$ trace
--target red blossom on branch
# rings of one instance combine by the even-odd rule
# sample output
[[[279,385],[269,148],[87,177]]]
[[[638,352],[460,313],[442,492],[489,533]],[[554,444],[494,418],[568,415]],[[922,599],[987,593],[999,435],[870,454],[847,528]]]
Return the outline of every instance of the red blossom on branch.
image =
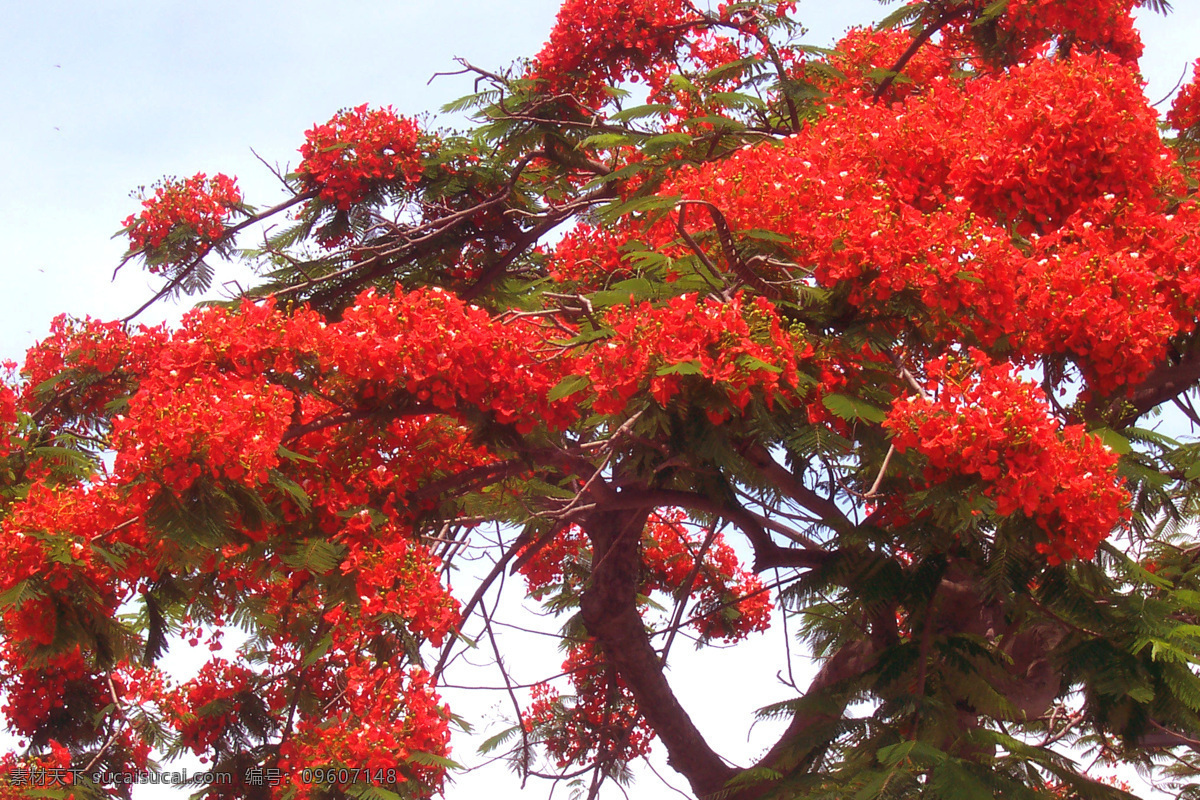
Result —
[[[129,238],[131,254],[142,253],[151,272],[160,272],[164,267],[182,265],[204,255],[225,236],[227,219],[243,209],[243,199],[234,179],[219,173],[209,179],[204,172],[185,179],[167,179],[157,186],[153,196],[143,201],[143,211],[125,219],[123,225]]]
[[[420,179],[423,169],[419,144],[421,132],[413,120],[398,115],[391,107],[371,109],[365,104],[338,113],[326,123],[315,126],[306,132],[306,140],[299,150],[302,160],[296,170],[306,191],[315,191],[323,202],[344,211],[386,185],[408,190]]]
[[[1167,121],[1176,130],[1182,133],[1189,132],[1195,135],[1197,126],[1200,126],[1200,60],[1197,60],[1193,68],[1192,81],[1181,88],[1173,100],[1171,108],[1167,115]]]
[[[995,501],[995,513],[1003,518],[1019,512],[1036,522],[1048,540],[1036,546],[1053,563],[1076,558],[1092,558],[1098,546],[1127,515],[1129,495],[1116,475],[1117,454],[1079,426],[1063,426],[1049,415],[1040,390],[1017,377],[1009,364],[993,365],[980,353],[974,366],[940,360],[929,364],[929,375],[939,388],[936,400],[914,394],[894,407],[886,420],[898,452],[914,449],[928,460],[924,479],[937,485],[960,475],[981,481],[984,495]]]
[[[543,83],[548,94],[569,94],[586,107],[603,101],[605,85],[618,83],[634,74],[646,76],[654,64],[671,53],[689,26],[683,0],[636,0],[632,2],[615,2],[611,0],[566,0],[560,10],[549,40],[535,59],[531,77]]]

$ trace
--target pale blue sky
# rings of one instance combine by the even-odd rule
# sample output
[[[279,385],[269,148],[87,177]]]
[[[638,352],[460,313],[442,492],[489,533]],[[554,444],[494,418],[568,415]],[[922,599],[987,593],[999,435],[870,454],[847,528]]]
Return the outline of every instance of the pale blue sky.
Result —
[[[472,89],[465,78],[443,78],[426,85],[434,71],[454,69],[453,56],[463,56],[484,67],[498,67],[535,53],[549,30],[558,5],[554,0],[414,2],[410,0],[212,0],[204,3],[98,0],[46,0],[8,4],[0,37],[0,82],[8,121],[0,127],[0,147],[8,167],[0,175],[0,358],[19,359],[60,311],[111,318],[127,315],[153,293],[156,283],[131,264],[114,284],[109,280],[125,242],[109,238],[138,206],[129,191],[169,174],[188,176],[198,171],[236,174],[250,202],[266,205],[279,199],[274,178],[253,158],[251,147],[269,161],[292,162],[305,130],[342,107],[360,104],[391,105],[409,115],[432,109]],[[672,677],[685,701],[694,701],[702,729],[736,758],[750,758],[771,733],[761,728],[747,741],[748,710],[786,696],[770,674],[748,681],[745,676],[778,651],[778,631],[751,647],[719,654],[716,665],[677,665]],[[1200,50],[1200,8],[1189,0],[1180,0],[1172,18],[1147,18],[1148,57],[1143,63],[1152,100],[1164,96]],[[800,17],[813,29],[810,42],[827,46],[850,25],[869,23],[890,10],[873,0],[801,0]],[[514,780],[502,770],[465,777],[448,795],[452,798],[516,796]],[[663,786],[647,775],[630,794],[642,800],[666,796]],[[452,699],[457,712],[486,714],[493,700]],[[145,315],[145,321],[177,317],[180,308],[165,306]],[[545,671],[519,668],[527,679]]]

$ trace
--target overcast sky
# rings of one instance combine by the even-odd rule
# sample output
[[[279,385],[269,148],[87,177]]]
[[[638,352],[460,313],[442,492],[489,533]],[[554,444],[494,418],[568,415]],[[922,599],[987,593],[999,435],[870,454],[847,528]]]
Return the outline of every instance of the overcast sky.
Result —
[[[42,0],[8,4],[0,37],[0,83],[9,122],[0,128],[6,167],[0,175],[0,358],[21,359],[24,349],[44,334],[52,317],[61,312],[105,318],[123,317],[152,295],[157,283],[130,265],[114,283],[110,278],[126,243],[110,238],[139,206],[129,193],[166,175],[189,176],[199,171],[237,175],[249,202],[264,206],[279,200],[278,186],[250,149],[271,162],[294,163],[305,130],[346,106],[391,104],[407,115],[434,109],[472,89],[465,78],[429,79],[435,71],[454,69],[453,57],[462,56],[484,67],[501,67],[535,53],[549,30],[558,5],[552,0],[414,2],[410,0],[210,0],[204,3],[98,0]],[[722,653],[706,666],[677,665],[673,679],[698,709],[698,724],[725,746],[750,757],[771,732],[762,728],[748,744],[743,711],[729,715],[725,702],[749,709],[786,696],[771,674],[747,677],[759,653],[778,653],[780,633],[772,632],[752,648]],[[1142,63],[1152,101],[1168,94],[1188,64],[1200,54],[1200,8],[1187,0],[1178,0],[1176,13],[1166,20],[1146,14],[1147,57]],[[801,0],[799,16],[811,29],[810,43],[829,46],[849,25],[870,23],[890,10],[873,0]],[[500,790],[508,779],[487,774],[464,779],[447,794],[452,798],[516,796],[516,787]],[[644,800],[665,795],[662,785],[647,777],[630,794]],[[178,316],[179,307],[164,306],[145,315],[146,322]],[[462,698],[453,701],[459,713],[488,709],[491,699],[476,705]],[[547,641],[544,652],[555,664],[559,658]]]

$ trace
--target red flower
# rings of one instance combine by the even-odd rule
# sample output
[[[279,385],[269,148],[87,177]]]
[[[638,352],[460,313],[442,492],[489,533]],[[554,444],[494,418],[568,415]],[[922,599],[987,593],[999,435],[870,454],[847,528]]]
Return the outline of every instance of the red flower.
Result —
[[[315,126],[306,133],[306,142],[300,149],[302,160],[296,170],[307,191],[316,191],[323,202],[344,211],[381,186],[396,183],[402,188],[411,188],[420,177],[423,169],[419,147],[420,130],[414,121],[397,115],[391,107],[371,110],[365,104],[352,109],[341,111],[325,124]]]
[[[616,2],[609,0],[566,0],[560,10],[549,40],[536,58],[532,77],[544,82],[547,92],[570,94],[583,105],[592,106],[604,98],[603,88],[608,83],[618,83],[633,74],[645,74],[651,66],[674,49],[688,27],[684,22],[684,3],[680,0],[639,0]]]
[[[1181,132],[1186,132],[1195,128],[1200,124],[1200,58],[1195,63],[1192,82],[1182,88],[1175,97],[1170,110],[1167,115],[1167,120],[1174,129]]]
[[[1037,523],[1049,540],[1035,545],[1053,563],[1078,557],[1091,558],[1100,544],[1127,513],[1129,495],[1116,475],[1118,456],[1079,426],[1064,426],[1051,416],[1039,389],[1019,379],[1008,364],[993,365],[977,350],[974,373],[963,363],[933,362],[929,369],[932,378],[942,380],[937,400],[914,395],[896,404],[886,419],[898,452],[914,449],[928,460],[924,478],[933,485],[960,475],[977,480],[983,485],[982,494],[994,500],[996,514],[1002,518],[1020,512]]]
[[[233,178],[219,174],[210,179],[203,172],[185,180],[167,179],[157,186],[154,196],[143,201],[143,212],[125,219],[123,224],[130,241],[130,253],[142,253],[151,271],[158,272],[166,265],[180,265],[202,256],[224,237],[226,232],[225,222],[234,213],[242,209],[242,195]]]

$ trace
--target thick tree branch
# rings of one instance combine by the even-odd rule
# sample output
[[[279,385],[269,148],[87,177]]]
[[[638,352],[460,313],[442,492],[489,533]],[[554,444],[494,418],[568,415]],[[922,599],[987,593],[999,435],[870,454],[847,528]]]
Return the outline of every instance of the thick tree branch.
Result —
[[[801,479],[785,467],[774,460],[766,449],[759,444],[745,450],[742,455],[770,478],[778,489],[808,511],[816,515],[826,526],[835,531],[843,531],[851,528],[855,525],[831,499],[823,497],[805,485]]]
[[[1110,426],[1118,430],[1132,424],[1142,415],[1161,404],[1177,397],[1200,383],[1200,347],[1192,343],[1181,357],[1169,359],[1160,365],[1127,396],[1118,398],[1109,403],[1107,416],[1113,417]]]
[[[636,601],[641,570],[640,537],[653,505],[645,503],[640,506],[618,511],[599,511],[586,516],[582,525],[593,546],[593,574],[581,600],[582,617],[589,632],[601,643],[606,660],[614,665],[634,696],[639,709],[667,748],[669,764],[686,778],[696,796],[705,797],[721,792],[735,773],[708,744],[674,694],[667,681],[658,654],[652,646],[637,608]]]

